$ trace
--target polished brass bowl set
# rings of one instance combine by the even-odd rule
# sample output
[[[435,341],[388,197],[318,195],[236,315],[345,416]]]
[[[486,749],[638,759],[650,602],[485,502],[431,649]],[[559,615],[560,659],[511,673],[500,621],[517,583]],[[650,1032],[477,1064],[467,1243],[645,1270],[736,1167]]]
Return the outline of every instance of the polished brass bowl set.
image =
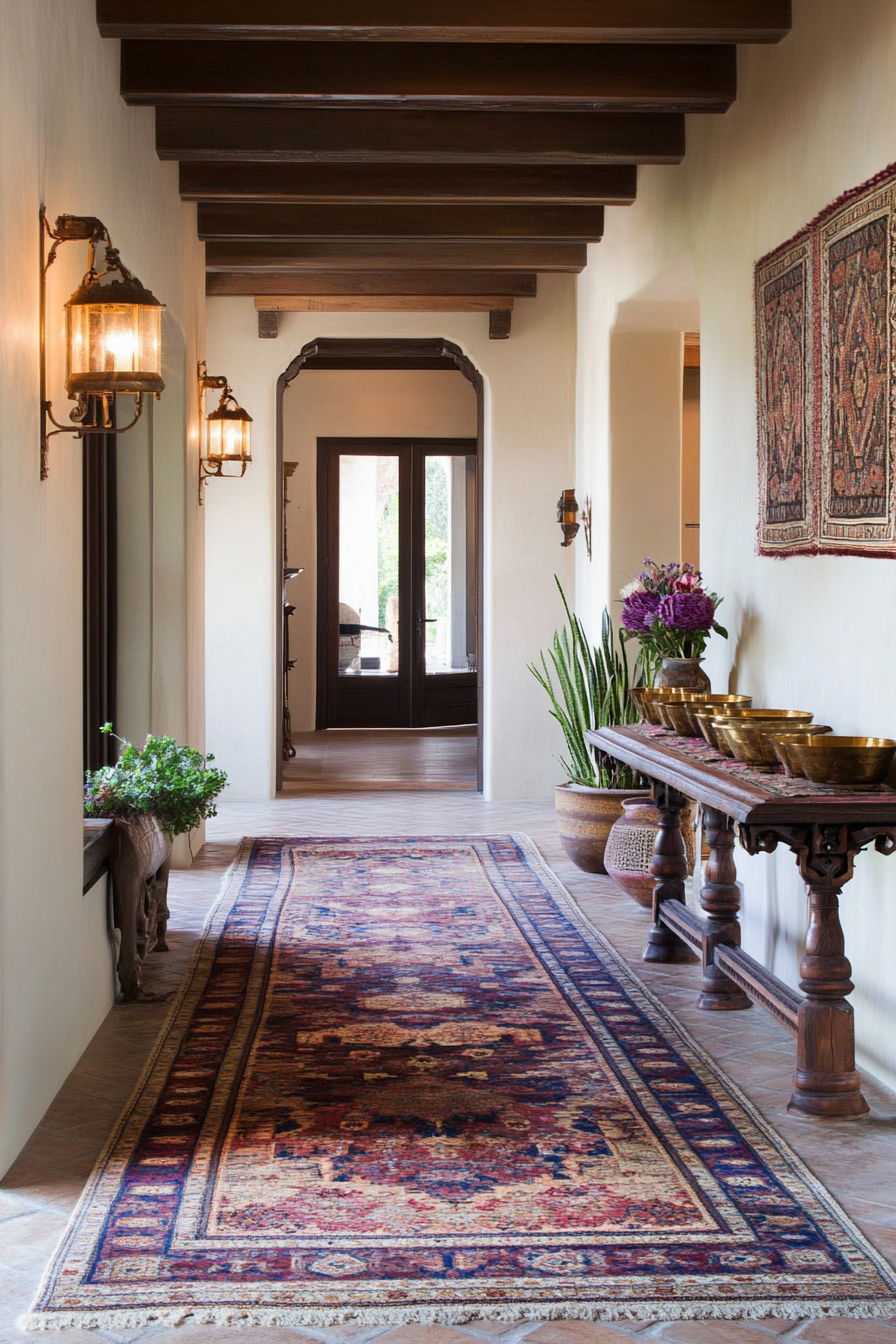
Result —
[[[781,764],[787,775],[804,777],[810,781],[859,788],[878,787],[885,782],[896,754],[896,741],[887,738],[833,736],[830,726],[814,724],[812,711],[754,708],[751,696],[638,686],[629,693],[643,720],[682,736],[701,737],[719,753],[766,772]]]

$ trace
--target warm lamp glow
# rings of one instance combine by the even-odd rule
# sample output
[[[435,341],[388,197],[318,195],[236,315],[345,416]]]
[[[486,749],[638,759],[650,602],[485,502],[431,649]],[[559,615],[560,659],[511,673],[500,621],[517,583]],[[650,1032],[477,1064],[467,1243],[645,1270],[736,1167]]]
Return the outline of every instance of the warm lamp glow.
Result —
[[[251,461],[251,417],[240,407],[231,408],[224,405],[211,413],[206,420],[206,458],[209,463],[221,463],[228,462],[247,463]]]
[[[95,216],[60,215],[51,228],[42,205],[39,214],[41,246],[40,294],[40,407],[41,411],[40,478],[45,481],[49,473],[49,440],[59,434],[74,433],[80,438],[90,433],[122,435],[140,420],[145,394],[159,396],[165,386],[161,376],[161,304],[122,263],[118,250],[112,245],[106,226]],[[47,274],[54,263],[60,246],[69,241],[86,241],[88,266],[81,284],[66,305],[66,389],[75,406],[70,412],[71,428],[57,421],[47,394]],[[117,392],[135,396],[134,416],[127,425],[118,425],[113,411]],[[104,269],[97,269],[96,254],[104,246]],[[47,238],[53,240],[47,251]]]
[[[71,395],[99,395],[117,392],[134,393],[159,393],[165,388],[161,373],[161,306],[150,292],[134,281],[116,282],[104,285],[96,280],[81,286],[66,304],[68,369],[66,387]]]
[[[251,429],[252,417],[239,405],[225,376],[209,375],[204,361],[198,365],[199,409],[201,425],[199,500],[203,503],[203,485],[206,478],[212,476],[224,476],[243,477],[247,464],[251,462]],[[207,392],[213,389],[222,391],[216,410],[205,415],[205,400]],[[225,464],[236,464],[239,471],[225,471]]]

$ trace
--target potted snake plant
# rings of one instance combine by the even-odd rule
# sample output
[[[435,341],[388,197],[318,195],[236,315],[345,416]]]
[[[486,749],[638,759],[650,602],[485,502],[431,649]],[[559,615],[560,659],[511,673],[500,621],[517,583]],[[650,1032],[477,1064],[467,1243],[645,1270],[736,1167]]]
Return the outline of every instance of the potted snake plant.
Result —
[[[622,801],[638,794],[649,795],[639,774],[611,757],[591,748],[584,737],[586,729],[638,722],[638,715],[628,695],[631,682],[625,643],[616,636],[608,610],[603,611],[600,645],[589,644],[581,619],[572,612],[560,582],[555,578],[568,623],[555,632],[551,646],[540,653],[540,666],[529,664],[531,671],[550,698],[552,716],[561,724],[567,755],[559,758],[568,780],[555,788],[558,827],[564,851],[582,871],[605,874],[604,853],[611,826],[623,814]]]

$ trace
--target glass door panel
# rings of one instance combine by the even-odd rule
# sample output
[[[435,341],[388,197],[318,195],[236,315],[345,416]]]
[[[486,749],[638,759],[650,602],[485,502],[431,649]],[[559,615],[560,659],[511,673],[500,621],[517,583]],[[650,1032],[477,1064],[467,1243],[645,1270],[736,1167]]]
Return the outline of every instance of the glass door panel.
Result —
[[[338,638],[338,677],[395,677],[399,669],[399,455],[344,454],[339,455]]]
[[[478,577],[476,563],[476,460],[474,456],[426,454],[424,475],[424,595],[425,671],[427,676],[476,672],[476,653]]]

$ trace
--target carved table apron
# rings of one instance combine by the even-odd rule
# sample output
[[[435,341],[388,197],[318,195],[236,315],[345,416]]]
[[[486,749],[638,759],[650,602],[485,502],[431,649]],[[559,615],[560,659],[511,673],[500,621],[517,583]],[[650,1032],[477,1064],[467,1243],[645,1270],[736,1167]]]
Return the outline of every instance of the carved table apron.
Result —
[[[695,961],[691,948],[701,953],[704,977],[698,1006],[709,1011],[749,1008],[751,999],[767,1009],[797,1037],[797,1063],[788,1110],[821,1118],[856,1118],[868,1112],[855,1066],[853,1010],[846,997],[854,988],[839,917],[839,894],[852,875],[855,856],[869,844],[885,855],[896,850],[896,791],[886,787],[868,792],[814,784],[775,773],[764,774],[724,759],[703,743],[646,725],[602,729],[585,734],[593,746],[649,777],[661,818],[651,870],[654,879],[654,918],[643,959],[660,962]],[[739,893],[733,856],[735,830],[748,853],[772,852],[780,842],[792,850],[809,895],[808,921],[799,992],[790,988],[740,948]],[[702,804],[709,857],[699,901],[706,918],[697,916],[684,905],[687,864],[680,826],[681,810],[689,797]]]

